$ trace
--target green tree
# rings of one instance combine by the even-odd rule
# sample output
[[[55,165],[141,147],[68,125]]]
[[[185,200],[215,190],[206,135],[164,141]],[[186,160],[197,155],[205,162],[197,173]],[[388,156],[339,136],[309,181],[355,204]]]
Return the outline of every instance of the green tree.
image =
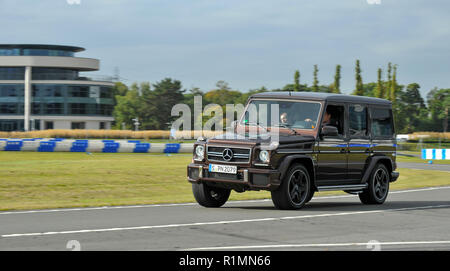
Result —
[[[337,65],[336,68],[334,79],[334,82],[330,87],[332,93],[341,93],[340,87],[341,71],[341,65]]]
[[[355,71],[356,87],[353,93],[355,95],[362,96],[364,95],[363,84],[361,73],[362,71],[360,67],[360,62],[357,58],[356,62]]]
[[[296,92],[300,91],[300,74],[299,70],[296,70],[294,76],[294,91],[296,91]]]
[[[440,131],[447,132],[449,125],[449,119],[450,97],[450,89],[440,89],[434,88],[428,95],[429,99],[428,100],[429,107],[431,112],[431,116],[433,123],[433,129],[436,131]]]
[[[137,89],[131,89],[126,92],[125,95],[115,95],[117,103],[114,108],[113,115],[115,119],[115,124],[114,129],[120,129],[124,128],[127,129],[133,129],[133,123],[132,119],[137,117],[141,117],[140,113],[141,104],[141,100]]]
[[[318,66],[316,65],[314,65],[313,79],[313,83],[312,90],[315,92],[319,92],[319,87],[318,83],[319,85],[318,76]]]
[[[385,90],[386,88],[385,95],[384,99],[390,99],[390,95],[392,80],[392,66],[391,62],[388,63],[387,76],[387,80]]]
[[[380,67],[378,70],[378,74],[377,85],[375,89],[375,97],[380,98],[384,98],[385,96],[383,83],[382,78],[382,70]]]

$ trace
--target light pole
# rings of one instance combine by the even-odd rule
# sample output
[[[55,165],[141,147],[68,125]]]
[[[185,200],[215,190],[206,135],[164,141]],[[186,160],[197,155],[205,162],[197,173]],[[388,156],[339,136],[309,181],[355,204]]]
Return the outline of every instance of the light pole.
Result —
[[[140,123],[138,118],[137,117],[133,119],[132,120],[135,127],[135,131],[138,131],[139,129],[139,127]]]

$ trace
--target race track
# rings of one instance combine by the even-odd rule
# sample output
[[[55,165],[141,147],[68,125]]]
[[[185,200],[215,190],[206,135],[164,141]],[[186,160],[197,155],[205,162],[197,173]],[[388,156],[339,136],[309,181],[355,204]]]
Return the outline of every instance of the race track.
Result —
[[[70,250],[74,248],[84,250],[370,250],[374,249],[389,250],[450,250],[450,187],[438,187],[401,191],[392,191],[385,204],[378,206],[369,206],[360,204],[358,197],[353,195],[322,197],[316,197],[300,211],[282,211],[274,209],[271,200],[229,202],[221,208],[215,209],[204,208],[192,203],[183,204],[130,206],[29,211],[0,212],[0,250]]]

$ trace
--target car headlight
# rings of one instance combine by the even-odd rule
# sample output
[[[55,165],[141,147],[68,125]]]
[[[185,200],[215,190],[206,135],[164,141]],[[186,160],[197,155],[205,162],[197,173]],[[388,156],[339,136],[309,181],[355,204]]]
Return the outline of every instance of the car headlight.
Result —
[[[204,158],[204,147],[203,145],[199,145],[195,148],[196,160],[203,160]]]
[[[264,163],[268,163],[270,158],[269,156],[269,152],[265,150],[261,150],[259,154],[259,160]]]

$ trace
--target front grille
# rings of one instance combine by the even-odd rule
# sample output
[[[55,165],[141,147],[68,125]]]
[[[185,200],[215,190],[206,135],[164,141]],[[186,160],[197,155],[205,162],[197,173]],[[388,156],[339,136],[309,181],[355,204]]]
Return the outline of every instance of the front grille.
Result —
[[[216,161],[226,163],[249,163],[250,161],[251,148],[242,148],[232,147],[212,146],[207,146],[207,159],[210,161]],[[223,154],[226,149],[230,149],[231,150],[233,154],[232,158],[228,161],[224,159]]]

